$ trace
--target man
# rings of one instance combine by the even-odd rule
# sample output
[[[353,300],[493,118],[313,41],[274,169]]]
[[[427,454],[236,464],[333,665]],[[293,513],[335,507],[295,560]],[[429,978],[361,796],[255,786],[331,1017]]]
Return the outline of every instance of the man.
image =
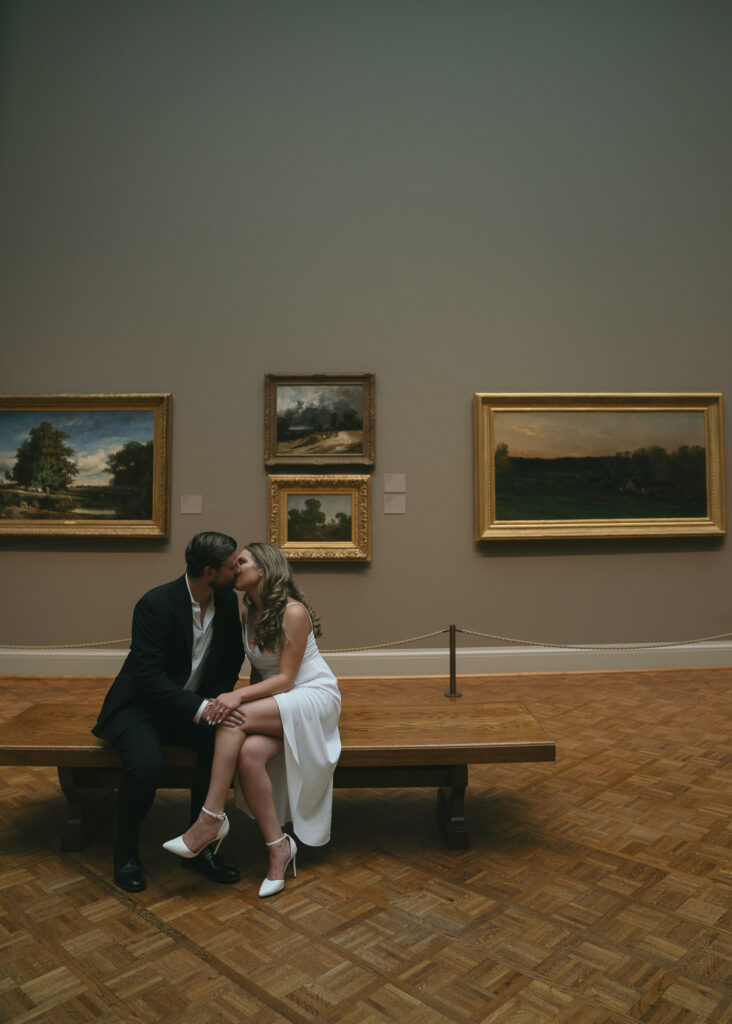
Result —
[[[114,883],[126,891],[139,893],[146,885],[138,848],[140,825],[152,804],[163,770],[163,745],[178,745],[198,751],[191,790],[191,822],[197,818],[207,792],[213,755],[215,731],[201,719],[208,699],[234,688],[244,656],[237,599],[233,588],[239,573],[236,540],[218,532],[196,534],[186,549],[186,573],[177,580],[152,589],[140,599],[133,612],[131,649],[106,698],[92,733],[116,746],[125,768],[118,794],[118,831],[114,849]],[[239,879],[239,871],[223,863],[208,846],[193,859],[181,860],[182,865],[202,873],[214,882],[233,883]]]

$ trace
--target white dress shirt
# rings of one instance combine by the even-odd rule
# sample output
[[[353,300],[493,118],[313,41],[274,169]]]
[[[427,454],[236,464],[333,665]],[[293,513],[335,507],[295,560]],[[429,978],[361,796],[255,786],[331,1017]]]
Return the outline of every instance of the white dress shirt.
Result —
[[[210,646],[213,632],[213,622],[215,611],[215,602],[213,592],[203,616],[201,614],[201,607],[192,594],[187,575],[186,583],[191,601],[193,630],[192,656],[191,673],[183,689],[191,690],[197,692]],[[209,700],[203,700],[194,717],[194,722],[198,723]]]

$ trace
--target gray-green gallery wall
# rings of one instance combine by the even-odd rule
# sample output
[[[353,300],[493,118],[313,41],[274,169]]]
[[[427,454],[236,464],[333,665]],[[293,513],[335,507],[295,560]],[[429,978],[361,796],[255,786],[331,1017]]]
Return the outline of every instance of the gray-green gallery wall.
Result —
[[[258,0],[4,0],[1,10],[1,393],[172,393],[172,527],[168,541],[4,537],[0,542],[3,643],[61,645],[127,637],[133,603],[144,590],[181,572],[184,543],[199,529],[222,529],[244,542],[266,535],[266,474],[263,463],[263,379],[265,372],[375,372],[377,439],[370,565],[299,565],[299,577],[325,622],[325,648],[377,644],[449,625],[515,637],[558,642],[642,642],[707,636],[731,630],[732,551],[726,539],[485,542],[474,541],[472,409],[473,392],[718,391],[732,399],[732,210],[732,6],[721,2],[499,0]],[[383,514],[383,473],[407,474],[406,515]],[[203,515],[180,514],[181,494],[203,495]]]

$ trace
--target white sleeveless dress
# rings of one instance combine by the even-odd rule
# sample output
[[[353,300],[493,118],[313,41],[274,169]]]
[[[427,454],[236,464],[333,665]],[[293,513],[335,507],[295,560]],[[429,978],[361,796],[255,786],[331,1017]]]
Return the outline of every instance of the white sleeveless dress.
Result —
[[[311,628],[301,664],[292,688],[288,691],[274,695],[282,718],[284,750],[267,764],[267,770],[272,783],[274,802],[280,824],[291,821],[297,837],[309,846],[320,846],[329,842],[331,827],[333,775],[341,750],[338,728],[341,706],[341,698],[336,679],[320,653]],[[249,647],[245,623],[244,628],[244,645],[246,656],[264,679],[276,675],[279,669],[279,653]],[[236,777],[235,792],[236,805],[252,818],[252,814]]]

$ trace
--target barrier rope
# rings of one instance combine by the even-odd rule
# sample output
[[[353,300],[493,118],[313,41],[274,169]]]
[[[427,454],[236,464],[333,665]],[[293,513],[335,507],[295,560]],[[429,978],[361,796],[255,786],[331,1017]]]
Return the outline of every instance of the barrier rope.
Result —
[[[519,639],[475,631],[457,627],[457,632],[478,637],[524,646],[534,646],[555,649],[584,651],[588,650],[609,651],[658,649],[683,646],[726,639],[732,637],[732,633],[726,633],[694,639],[664,642],[654,642],[634,644],[561,644],[550,642]]]
[[[131,638],[123,638],[123,639],[103,641],[68,644],[38,645],[6,644],[0,642],[0,650],[4,649],[21,650],[58,650],[71,649],[73,650],[86,648],[105,647],[120,645],[129,645],[131,642]]]
[[[442,635],[449,632],[449,628],[443,628],[443,629],[413,637],[390,642],[359,647],[324,650],[320,653],[327,654],[353,653],[373,650],[380,650],[386,648],[390,648]]]
[[[581,651],[595,650],[599,651],[644,650],[684,646],[732,638],[732,632],[686,640],[632,644],[563,644],[547,641],[529,640],[476,631],[460,627],[454,627],[456,632],[471,636],[522,646]],[[114,640],[69,644],[39,645],[28,645],[0,643],[0,649],[25,650],[69,650],[110,647],[131,644],[131,637]],[[322,650],[322,654],[354,653],[391,648],[432,638],[450,632],[450,627],[427,633],[394,641],[356,647]]]

